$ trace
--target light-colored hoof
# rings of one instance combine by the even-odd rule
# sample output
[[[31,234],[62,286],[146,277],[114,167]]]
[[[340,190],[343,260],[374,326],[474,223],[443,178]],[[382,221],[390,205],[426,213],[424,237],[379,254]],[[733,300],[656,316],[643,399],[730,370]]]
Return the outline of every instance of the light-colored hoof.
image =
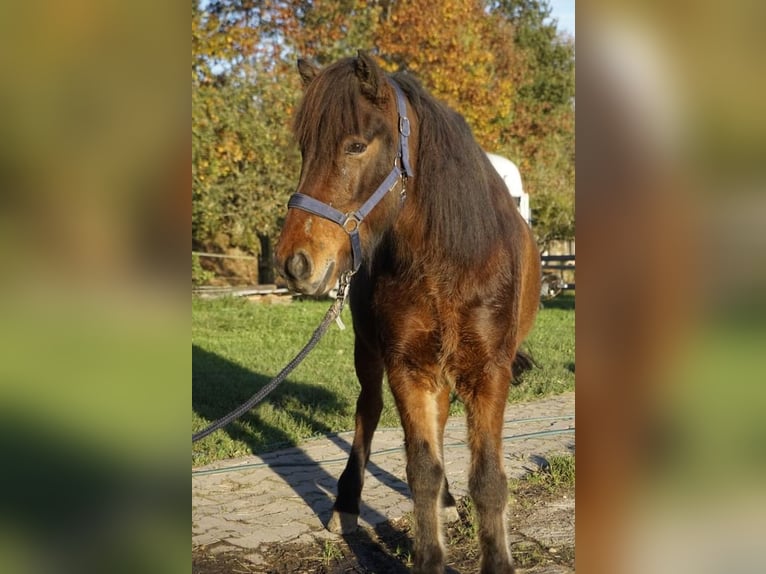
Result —
[[[459,520],[459,514],[457,510],[456,506],[448,506],[442,508],[442,521],[446,524],[455,522]]]
[[[351,534],[358,530],[358,515],[333,510],[332,515],[327,525],[327,530],[333,533],[342,535]]]

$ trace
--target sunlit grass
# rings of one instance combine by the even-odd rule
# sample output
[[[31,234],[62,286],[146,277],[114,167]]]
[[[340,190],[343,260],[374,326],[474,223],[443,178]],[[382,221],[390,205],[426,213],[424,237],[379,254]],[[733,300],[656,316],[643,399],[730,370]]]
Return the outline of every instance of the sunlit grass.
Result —
[[[284,305],[260,304],[237,298],[225,298],[213,300],[192,299],[193,389],[192,432],[197,431],[242,403],[278,373],[306,342],[329,306],[329,302],[299,301]],[[353,429],[355,405],[359,388],[353,368],[353,334],[350,314],[346,308],[343,320],[350,327],[343,331],[332,326],[324,338],[291,376],[258,407],[225,429],[212,434],[194,445],[193,464],[199,464],[295,444],[310,437]],[[563,392],[574,388],[574,297],[563,296],[550,302],[540,311],[536,325],[525,346],[540,366],[525,374],[522,384],[512,388],[509,401],[514,402]],[[384,406],[380,427],[399,426],[399,419],[389,389],[384,384]],[[456,400],[451,409],[453,415],[462,412],[463,406]]]

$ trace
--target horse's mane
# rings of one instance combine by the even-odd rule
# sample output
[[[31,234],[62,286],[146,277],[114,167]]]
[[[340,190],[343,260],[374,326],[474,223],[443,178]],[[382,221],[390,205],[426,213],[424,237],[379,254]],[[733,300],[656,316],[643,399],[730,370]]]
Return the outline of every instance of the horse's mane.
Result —
[[[503,183],[474,137],[464,118],[428,93],[416,79],[403,71],[392,75],[396,82],[401,86],[417,115],[419,130],[417,173],[419,193],[414,199],[428,226],[427,235],[436,239],[449,254],[450,258],[464,263],[477,262],[500,240],[501,234],[511,235],[507,223],[512,215],[504,213],[499,204],[508,193],[505,189],[499,190]]]
[[[510,238],[513,234],[512,215],[508,210],[512,203],[501,179],[476,141],[463,117],[432,96],[409,74],[400,71],[392,76],[404,91],[417,116],[419,135],[416,168],[417,192],[410,194],[409,199],[417,203],[417,212],[426,226],[425,237],[451,260],[463,264],[480,263],[503,236]],[[355,74],[354,58],[346,58],[324,69],[312,82],[306,92],[294,123],[294,132],[305,154],[324,154],[350,133],[357,133],[362,125],[359,84]]]

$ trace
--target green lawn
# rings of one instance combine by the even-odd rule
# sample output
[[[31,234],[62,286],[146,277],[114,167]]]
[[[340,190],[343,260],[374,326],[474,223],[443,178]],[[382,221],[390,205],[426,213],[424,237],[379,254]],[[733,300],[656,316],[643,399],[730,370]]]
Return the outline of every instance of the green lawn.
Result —
[[[242,403],[280,371],[305,343],[329,306],[329,302],[299,301],[284,305],[257,304],[238,298],[208,300],[192,298],[193,392],[192,432],[196,432]],[[297,443],[311,437],[352,429],[358,386],[353,367],[353,337],[350,314],[347,308],[343,317],[348,327],[344,332],[333,326],[308,357],[266,401],[236,422],[196,443],[193,449],[193,465],[200,465],[216,460],[265,451]],[[540,366],[526,374],[521,385],[513,387],[509,398],[511,402],[574,390],[574,296],[562,296],[546,303],[539,314],[536,325],[525,346]],[[393,400],[386,386],[385,403],[380,425],[384,427],[399,425]],[[462,413],[462,403],[453,401],[452,414]]]

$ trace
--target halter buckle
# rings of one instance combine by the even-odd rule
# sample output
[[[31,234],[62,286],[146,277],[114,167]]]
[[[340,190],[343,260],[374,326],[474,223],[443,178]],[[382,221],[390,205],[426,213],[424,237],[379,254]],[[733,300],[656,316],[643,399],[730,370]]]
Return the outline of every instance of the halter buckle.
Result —
[[[403,137],[410,137],[410,124],[408,116],[403,116],[399,115],[399,131]]]

